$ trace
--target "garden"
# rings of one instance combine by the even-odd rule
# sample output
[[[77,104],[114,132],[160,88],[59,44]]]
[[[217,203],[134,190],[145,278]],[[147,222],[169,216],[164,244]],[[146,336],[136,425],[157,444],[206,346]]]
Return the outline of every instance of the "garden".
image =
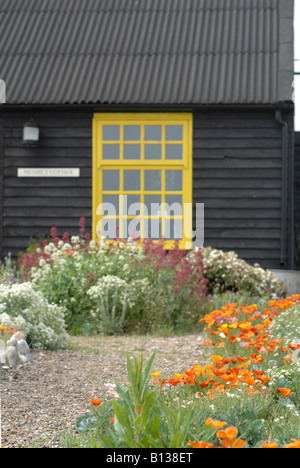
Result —
[[[179,249],[175,241],[173,250],[165,251],[163,241],[132,239],[94,242],[86,231],[85,219],[81,218],[77,236],[61,235],[54,226],[48,238],[31,241],[28,251],[20,254],[17,263],[8,258],[0,267],[0,340],[5,343],[17,333],[21,333],[32,350],[40,352],[39,356],[54,356],[57,361],[61,353],[82,340],[89,344],[98,339],[116,340],[115,345],[120,347],[123,340],[139,337],[155,343],[157,337],[172,342],[169,358],[172,364],[163,369],[158,367],[156,345],[145,357],[142,349],[133,355],[121,351],[122,379],[104,382],[110,389],[104,396],[97,390],[90,395],[86,412],[75,416],[73,431],[66,428],[60,432],[60,446],[71,448],[172,448],[192,450],[198,448],[300,448],[300,294],[288,297],[284,285],[269,271],[240,259],[235,252],[226,252],[208,247],[185,252]],[[176,353],[184,353],[182,337],[189,343],[194,362],[187,361],[185,368],[177,368]],[[1,375],[10,371],[13,380],[14,371],[5,365]],[[18,370],[21,375],[30,365]],[[96,370],[101,380],[101,365]]]

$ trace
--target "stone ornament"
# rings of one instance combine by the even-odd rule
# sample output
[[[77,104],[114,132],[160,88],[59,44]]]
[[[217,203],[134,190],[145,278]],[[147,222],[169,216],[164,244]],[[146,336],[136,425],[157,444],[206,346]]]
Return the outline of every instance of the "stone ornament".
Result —
[[[9,339],[5,345],[4,341],[0,340],[0,363],[4,369],[9,368],[16,369],[19,364],[24,364],[32,362],[32,357],[30,348],[26,341],[26,338],[24,334],[20,332],[17,332]]]

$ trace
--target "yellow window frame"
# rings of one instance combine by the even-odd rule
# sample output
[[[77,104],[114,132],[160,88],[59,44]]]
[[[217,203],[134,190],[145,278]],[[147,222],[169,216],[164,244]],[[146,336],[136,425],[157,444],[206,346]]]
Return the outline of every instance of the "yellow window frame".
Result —
[[[143,174],[146,169],[162,170],[163,178],[160,192],[164,204],[166,195],[181,194],[182,198],[182,222],[182,237],[179,241],[179,248],[188,250],[192,248],[192,135],[193,119],[191,113],[95,113],[93,120],[93,167],[92,234],[94,240],[99,241],[100,236],[97,227],[103,217],[97,209],[102,202],[103,195],[102,182],[102,170],[119,170],[121,175],[125,169],[137,169],[141,171],[142,187],[144,187]],[[141,127],[140,148],[140,159],[125,159],[123,150],[124,146],[124,125],[137,125]],[[157,141],[151,140],[152,144],[161,143],[162,157],[158,160],[146,159],[144,154],[145,140],[144,130],[145,125],[161,125],[162,131],[161,139]],[[182,191],[166,191],[164,183],[164,175],[166,170],[182,170]],[[165,149],[167,144],[182,144],[183,154],[182,159],[167,159]],[[165,130],[167,125],[182,125],[182,140],[166,140]],[[102,132],[105,125],[120,125],[120,134],[119,139],[103,140]],[[102,149],[105,144],[112,145],[118,144],[120,150],[118,159],[104,159]],[[105,191],[105,194],[126,195],[135,193],[135,191],[125,192],[121,183],[118,191]],[[167,220],[179,218],[175,216],[166,216],[162,213],[160,217],[162,224],[162,234],[163,236]],[[165,240],[165,249],[171,249],[174,245],[174,240]],[[142,207],[146,191],[140,192]],[[125,144],[135,144],[136,140],[131,141],[127,140]],[[122,214],[118,216],[121,226],[122,224]],[[141,220],[146,220],[142,212],[140,216]],[[155,219],[155,216],[148,216],[148,219]],[[151,195],[156,192],[151,190]],[[122,203],[122,196],[119,201]],[[132,218],[127,215],[127,219]]]

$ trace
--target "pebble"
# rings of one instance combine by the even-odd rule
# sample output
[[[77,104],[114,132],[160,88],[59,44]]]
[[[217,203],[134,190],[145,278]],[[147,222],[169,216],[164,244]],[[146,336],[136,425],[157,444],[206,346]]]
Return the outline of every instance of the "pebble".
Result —
[[[32,362],[24,364],[21,369],[8,369],[1,372],[0,388],[1,394],[1,432],[3,448],[62,448],[62,436],[65,431],[72,431],[76,436],[76,420],[90,410],[90,391],[94,390],[101,399],[109,398],[109,388],[104,384],[111,383],[121,383],[126,386],[127,379],[126,353],[139,357],[142,353],[144,362],[152,356],[153,352],[151,339],[146,337],[96,337],[92,350],[87,353],[85,348],[81,351],[62,350],[58,351],[32,351]],[[174,372],[182,372],[193,365],[198,363],[201,356],[201,350],[195,348],[197,335],[180,337],[160,338],[154,339],[159,349],[155,357],[154,370],[161,370],[172,376]],[[143,348],[146,352],[132,351]]]

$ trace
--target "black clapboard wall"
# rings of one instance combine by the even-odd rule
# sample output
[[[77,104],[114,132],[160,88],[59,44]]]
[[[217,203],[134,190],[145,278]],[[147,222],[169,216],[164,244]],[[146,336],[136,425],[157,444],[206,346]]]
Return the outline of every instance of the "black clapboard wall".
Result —
[[[300,270],[300,132],[295,132],[295,149],[294,180],[294,184],[295,216],[295,268]]]
[[[193,144],[193,203],[205,203],[205,244],[225,250],[234,250],[243,258],[252,263],[257,262],[268,268],[279,268],[281,255],[282,215],[282,129],[275,119],[275,110],[251,112],[243,110],[219,111],[205,108],[194,113]],[[77,234],[79,218],[83,216],[87,219],[87,229],[91,230],[92,200],[92,126],[93,110],[69,111],[47,110],[49,111],[29,112],[11,112],[3,115],[3,132],[0,125],[0,166],[1,162],[1,147],[3,143],[3,191],[0,178],[0,203],[3,192],[3,219],[1,223],[0,236],[3,256],[10,252],[14,256],[27,248],[29,237],[37,237],[42,234],[49,235],[52,226],[57,226],[60,237],[65,232]],[[80,178],[17,178],[17,167],[80,167]],[[22,125],[32,117],[38,121],[41,133],[39,146],[35,148],[24,147],[22,140]],[[288,219],[286,229],[290,230],[290,223]]]
[[[194,202],[205,202],[205,244],[225,250],[234,250],[243,258],[252,264],[257,263],[266,268],[289,268],[291,226],[290,195],[288,188],[283,195],[282,188],[282,128],[275,119],[275,111],[241,112],[213,112],[199,113],[194,120]],[[282,196],[286,197],[288,210],[285,229],[286,239],[285,252],[281,252],[282,226]],[[287,176],[291,177],[291,146],[289,142],[286,165],[288,172]],[[290,123],[289,141],[292,135],[292,126],[290,117],[286,114],[284,118]],[[281,255],[288,257],[285,265],[281,264]]]
[[[92,178],[92,113],[48,113],[9,114],[5,116],[4,131],[4,169],[3,234],[4,254],[11,252],[14,257],[21,251],[27,248],[29,237],[37,237],[44,234],[49,237],[52,226],[56,226],[60,236],[67,232],[72,235],[78,233],[80,217],[85,216],[89,232],[91,227]],[[17,177],[17,169],[21,167],[43,167],[50,168],[69,167],[80,168],[80,178],[23,178]],[[38,147],[25,147],[22,142],[23,124],[32,117],[36,119],[40,128],[40,141]]]

